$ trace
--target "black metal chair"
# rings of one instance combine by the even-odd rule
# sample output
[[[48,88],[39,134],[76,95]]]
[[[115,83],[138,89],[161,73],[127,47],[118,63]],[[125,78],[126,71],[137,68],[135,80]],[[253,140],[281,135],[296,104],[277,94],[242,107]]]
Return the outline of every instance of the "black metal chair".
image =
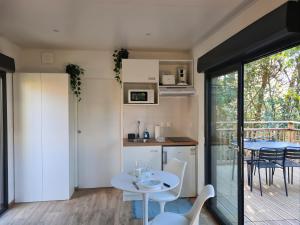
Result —
[[[288,183],[290,183],[290,174],[289,170],[291,167],[291,184],[293,184],[293,168],[296,167],[300,167],[300,147],[286,147],[285,152],[285,160],[284,162],[280,161],[277,161],[277,164],[288,169]],[[297,159],[298,161],[298,162],[296,161]]]
[[[254,162],[258,170],[259,178],[260,192],[262,197],[262,193],[261,176],[260,169],[269,169],[269,183],[273,178],[273,174],[276,168],[282,168],[283,170],[283,175],[285,188],[286,196],[288,196],[288,194],[286,180],[285,166],[282,166],[278,165],[278,162],[282,162],[282,165],[285,165],[285,149],[279,148],[265,148],[265,147],[260,149],[259,154],[259,160],[256,162]]]

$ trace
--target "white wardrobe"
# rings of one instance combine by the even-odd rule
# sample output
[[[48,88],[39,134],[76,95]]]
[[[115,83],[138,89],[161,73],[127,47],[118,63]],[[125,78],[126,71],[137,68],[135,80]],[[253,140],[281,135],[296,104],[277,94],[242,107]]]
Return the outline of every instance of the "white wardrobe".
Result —
[[[15,202],[26,202],[56,200],[64,200],[70,198],[74,190],[74,155],[75,144],[74,111],[74,99],[69,87],[69,78],[68,74],[31,73],[16,73],[13,78],[14,100],[14,127],[15,181]]]

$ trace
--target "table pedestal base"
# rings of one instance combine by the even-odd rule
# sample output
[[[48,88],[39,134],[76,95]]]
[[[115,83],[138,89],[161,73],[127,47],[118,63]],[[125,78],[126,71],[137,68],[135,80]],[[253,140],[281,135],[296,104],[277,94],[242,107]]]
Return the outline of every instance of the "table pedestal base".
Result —
[[[148,203],[149,197],[148,193],[144,193],[143,196],[143,225],[148,225]]]

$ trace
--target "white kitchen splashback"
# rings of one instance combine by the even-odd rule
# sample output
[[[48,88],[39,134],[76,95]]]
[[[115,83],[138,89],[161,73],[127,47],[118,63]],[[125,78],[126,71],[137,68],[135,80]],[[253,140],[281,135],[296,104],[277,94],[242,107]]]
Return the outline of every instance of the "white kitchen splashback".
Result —
[[[142,106],[124,105],[124,115],[123,119],[124,123],[123,131],[124,138],[126,138],[128,133],[137,133],[137,120],[141,121],[140,130],[140,137],[142,137],[142,133],[146,127],[150,133],[150,138],[154,137],[154,128],[156,124],[161,124],[161,136],[187,136],[193,138],[197,138],[197,96],[190,97],[182,96],[180,97],[161,97],[159,106],[148,105],[150,106]]]

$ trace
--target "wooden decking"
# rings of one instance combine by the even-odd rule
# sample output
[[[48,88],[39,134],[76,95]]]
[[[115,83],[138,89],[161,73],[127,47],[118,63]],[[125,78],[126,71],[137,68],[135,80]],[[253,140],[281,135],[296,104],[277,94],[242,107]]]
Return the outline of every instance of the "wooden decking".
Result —
[[[285,194],[283,179],[283,174],[281,169],[277,169],[275,172],[273,184],[270,186],[266,185],[265,178],[265,171],[261,170],[263,190],[263,196],[260,195],[258,172],[254,177],[254,183],[253,190],[251,193],[250,188],[247,184],[247,172],[245,168],[244,195],[244,221],[246,225],[296,225],[300,225],[300,168],[294,168],[294,184],[288,184],[288,190],[289,194],[288,198]],[[236,166],[235,167],[234,180],[231,179],[232,173],[232,161],[225,162],[223,160],[218,166],[217,171],[219,176],[217,178],[217,206],[234,225],[234,221],[237,221],[237,197]]]
[[[254,177],[254,183],[253,190],[251,193],[246,181],[245,184],[244,193],[245,223],[248,225],[253,224],[274,224],[287,225],[300,224],[300,168],[294,168],[294,184],[288,184],[288,188],[289,196],[286,196],[284,187],[282,170],[278,168],[275,172],[274,180],[273,185],[270,186],[266,185],[265,178],[265,171],[261,170],[263,189],[263,196],[260,196],[258,173]],[[245,170],[245,179],[248,173]]]

